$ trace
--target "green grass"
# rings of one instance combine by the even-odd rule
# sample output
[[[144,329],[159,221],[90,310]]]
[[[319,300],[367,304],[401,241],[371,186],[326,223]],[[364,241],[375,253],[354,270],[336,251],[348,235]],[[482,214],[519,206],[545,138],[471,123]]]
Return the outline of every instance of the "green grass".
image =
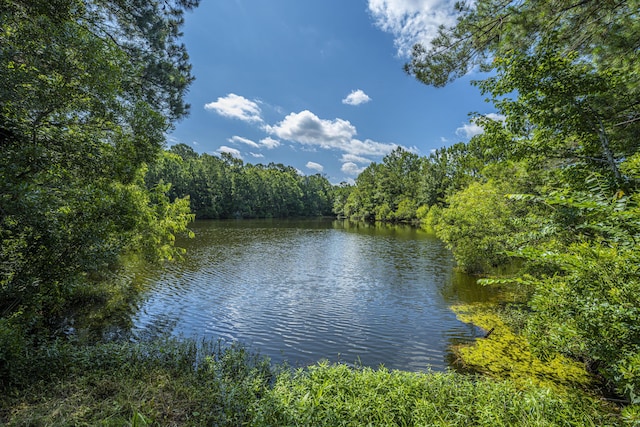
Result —
[[[27,386],[11,388],[5,391],[1,399],[0,424],[32,426],[44,425],[104,425],[108,426],[137,425],[242,425],[250,422],[250,409],[258,400],[259,393],[265,390],[272,376],[269,361],[250,353],[240,346],[225,348],[213,343],[197,345],[193,342],[164,341],[144,344],[106,344],[88,347],[76,347],[68,345],[53,346],[35,357],[32,375],[39,378]],[[47,361],[56,368],[46,371]]]
[[[0,423],[10,426],[121,425],[314,426],[411,426],[415,425],[466,426],[592,426],[623,425],[623,420],[614,409],[579,389],[561,393],[538,384],[478,377],[455,373],[413,373],[383,369],[353,368],[340,364],[332,365],[325,362],[295,371],[275,366],[240,346],[225,348],[215,343],[196,344],[192,342],[165,341],[145,344],[107,344],[83,347],[68,345],[55,345],[34,354],[30,372],[25,371],[32,381],[3,390],[0,400]]]
[[[279,376],[274,386],[264,398],[254,419],[255,425],[372,426],[553,426],[558,425],[593,426],[616,425],[617,418],[604,410],[604,406],[588,395],[579,392],[560,394],[550,389],[534,385],[516,386],[510,381],[502,381],[451,373],[431,373],[425,374],[365,368],[355,370],[343,365],[320,364],[290,374],[284,373]]]

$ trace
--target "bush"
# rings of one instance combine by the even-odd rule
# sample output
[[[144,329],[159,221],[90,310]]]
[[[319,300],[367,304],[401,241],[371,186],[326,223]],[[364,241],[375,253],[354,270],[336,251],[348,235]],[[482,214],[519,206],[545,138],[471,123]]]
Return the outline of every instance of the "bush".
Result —
[[[509,200],[505,197],[506,191],[493,181],[485,183],[474,182],[465,189],[447,198],[449,206],[441,211],[434,228],[438,237],[443,240],[452,251],[460,268],[468,272],[480,273],[501,265],[507,264],[510,258],[506,253],[511,247],[512,236],[516,231],[513,221],[514,213]],[[428,220],[434,221],[435,212]]]
[[[607,379],[617,386],[618,391],[636,403],[640,402],[640,255],[635,248],[615,247],[606,247],[596,243],[570,246],[568,253],[553,255],[553,261],[559,265],[563,272],[540,282],[530,305],[533,311],[528,327],[528,333],[535,345],[544,352],[557,351],[587,362]]]
[[[416,218],[416,206],[415,202],[407,198],[403,198],[398,205],[394,216],[397,221],[404,221],[408,222]]]

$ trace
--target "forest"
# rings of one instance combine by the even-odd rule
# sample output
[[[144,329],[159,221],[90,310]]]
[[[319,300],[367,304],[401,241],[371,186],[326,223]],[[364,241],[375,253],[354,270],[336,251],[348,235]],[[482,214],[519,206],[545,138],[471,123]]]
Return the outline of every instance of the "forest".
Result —
[[[261,218],[275,218],[321,216],[332,215],[332,199],[333,189],[327,178],[319,174],[307,176],[303,176],[293,167],[280,164],[256,165],[248,164],[224,152],[220,157],[207,154],[198,154],[190,147],[184,144],[177,144],[164,151],[156,163],[151,166],[144,177],[148,188],[153,188],[164,183],[171,183],[166,195],[172,200],[189,197],[191,210],[198,219]]]
[[[491,116],[472,115],[484,133],[423,156],[399,148],[369,166],[350,184],[331,185],[323,175],[304,176],[282,164],[252,165],[226,155],[198,154],[183,143],[166,149],[166,134],[190,111],[184,97],[194,77],[181,33],[185,12],[198,7],[198,0],[143,1],[139,0],[0,0],[0,395],[0,422],[8,425],[147,424],[304,425],[426,425],[636,425],[640,420],[640,251],[640,3],[636,1],[527,1],[483,0],[456,3],[457,25],[440,29],[431,46],[416,45],[404,71],[426,85],[441,87],[472,71],[483,77],[474,82],[499,113]],[[114,320],[142,290],[121,279],[131,262],[161,263],[179,259],[184,250],[175,245],[176,236],[191,234],[187,225],[196,218],[275,218],[332,215],[358,220],[414,223],[433,232],[450,248],[460,269],[477,275],[482,284],[502,288],[512,296],[497,308],[500,318],[529,343],[535,356],[550,366],[558,355],[579,362],[599,382],[597,389],[555,393],[536,384],[519,385],[507,378],[469,377],[464,374],[416,374],[321,364],[295,371],[280,369],[236,346],[228,348],[173,341],[154,343],[101,342],[94,334],[71,335],[82,323]]]

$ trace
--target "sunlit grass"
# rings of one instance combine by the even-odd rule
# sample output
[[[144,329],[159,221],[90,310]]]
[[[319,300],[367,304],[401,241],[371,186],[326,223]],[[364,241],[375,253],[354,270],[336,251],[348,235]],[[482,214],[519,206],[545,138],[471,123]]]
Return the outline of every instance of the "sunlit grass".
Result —
[[[452,426],[535,426],[558,425],[593,426],[616,425],[616,418],[603,410],[602,404],[583,393],[559,395],[554,390],[531,383],[515,385],[512,381],[481,378],[453,373],[414,373],[371,368],[353,369],[346,366],[322,363],[305,369],[280,375],[263,400],[254,419],[255,425],[372,426],[408,426],[429,425]]]

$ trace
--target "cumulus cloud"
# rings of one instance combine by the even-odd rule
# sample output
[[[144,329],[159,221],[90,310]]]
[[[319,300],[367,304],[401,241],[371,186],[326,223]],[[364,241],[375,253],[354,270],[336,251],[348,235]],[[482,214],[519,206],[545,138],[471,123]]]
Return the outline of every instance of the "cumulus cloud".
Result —
[[[283,139],[309,145],[318,145],[323,148],[339,148],[350,141],[352,137],[356,135],[356,128],[348,121],[342,119],[328,120],[321,119],[307,109],[299,113],[291,113],[285,117],[282,121],[274,126],[266,126],[267,131]]]
[[[204,108],[207,110],[212,110],[220,115],[224,117],[238,119],[247,122],[252,122],[259,123],[263,122],[259,105],[255,102],[238,95],[231,93],[224,97],[219,97],[216,101],[205,104]]]
[[[322,172],[324,168],[321,164],[315,162],[309,161],[306,165],[307,168],[318,171],[318,172]]]
[[[468,138],[472,138],[472,137],[483,133],[484,129],[480,126],[474,122],[470,122],[462,125],[462,126],[456,129],[455,133],[459,136]]]
[[[437,34],[437,30],[441,26],[450,27],[456,24],[456,15],[454,9],[455,0],[368,0],[368,6],[369,10],[377,26],[384,31],[392,34],[395,38],[395,44],[399,56],[408,57],[414,44],[421,43],[428,46]]]
[[[238,136],[234,136],[228,139],[228,141],[232,143],[240,143],[248,145],[254,148],[260,148],[260,145],[253,141],[249,139]]]
[[[397,144],[380,143],[368,139],[363,141],[354,138],[357,133],[356,129],[349,121],[338,118],[331,120],[321,119],[307,109],[301,112],[289,114],[280,122],[273,126],[265,126],[266,131],[282,139],[299,143],[303,145],[328,149],[337,149],[349,154],[360,156],[365,155],[371,155],[378,156],[385,155],[397,147]]]
[[[260,140],[260,144],[264,147],[268,149],[272,149],[277,147],[280,146],[280,142],[270,137],[267,137]]]
[[[344,104],[356,106],[371,101],[371,98],[362,90],[358,89],[353,91],[345,98],[341,101]]]
[[[250,152],[249,154],[253,157],[256,158],[264,158],[264,155],[263,154]]]
[[[381,143],[368,139],[361,141],[353,138],[343,150],[351,154],[360,156],[364,155],[379,156],[383,156],[388,154],[399,146],[397,144],[389,143]],[[413,149],[407,149],[408,151],[413,152]]]
[[[470,138],[477,135],[484,133],[484,129],[473,119],[468,123],[464,124],[455,131],[456,135],[463,137]],[[496,121],[503,121],[507,118],[505,116],[495,113],[490,113],[483,116],[484,117]]]
[[[349,175],[356,176],[360,174],[367,167],[360,167],[356,164],[352,162],[347,162],[342,165],[341,170],[344,173]]]
[[[341,161],[347,163],[345,162],[362,163],[371,163],[370,159],[352,154],[343,154],[341,158]]]
[[[236,149],[226,146],[221,146],[215,151],[220,154],[225,153],[227,153],[236,158],[241,159],[242,159],[242,157],[240,151]]]

